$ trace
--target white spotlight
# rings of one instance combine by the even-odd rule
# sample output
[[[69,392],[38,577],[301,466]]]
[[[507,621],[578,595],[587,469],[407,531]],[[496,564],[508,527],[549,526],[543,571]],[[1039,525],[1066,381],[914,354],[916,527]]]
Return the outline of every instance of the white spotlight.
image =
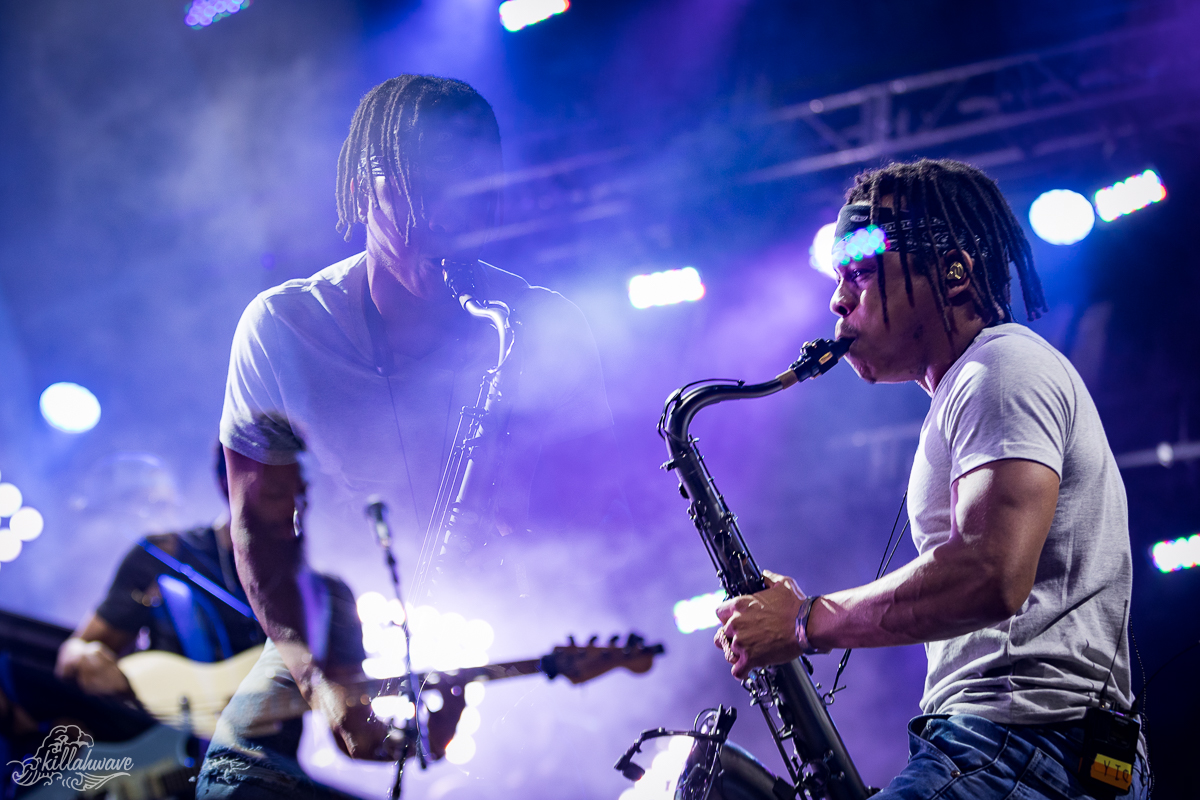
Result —
[[[45,389],[41,396],[39,405],[43,416],[49,424],[58,429],[70,433],[81,433],[92,429],[98,423],[101,413],[100,404],[94,394],[87,389],[74,383],[60,382],[51,385]]]
[[[42,515],[35,509],[31,507],[22,507],[14,513],[9,521],[9,528],[23,541],[31,541],[39,536],[44,527],[44,521]]]
[[[628,291],[631,304],[638,309],[696,301],[704,297],[706,289],[697,270],[691,266],[685,268],[635,276],[629,282]]]
[[[810,250],[810,265],[818,271],[836,280],[838,276],[834,268],[832,251],[834,244],[834,238],[836,223],[829,223],[822,226],[815,235]]]
[[[0,517],[8,517],[12,516],[21,508],[23,500],[21,492],[14,484],[8,483],[0,483]]]
[[[1090,233],[1095,223],[1095,213],[1090,202],[1081,194],[1068,190],[1052,190],[1042,194],[1032,204],[1029,211],[1029,221],[1035,233],[1041,238],[1049,243],[1057,245],[1069,245],[1079,242]]]
[[[499,13],[503,27],[510,32],[514,32],[528,26],[544,20],[554,15],[564,13],[569,7],[569,0],[508,0],[499,6]]]
[[[1159,202],[1166,198],[1166,190],[1157,174],[1152,170],[1147,170],[1141,174],[1133,176],[1098,191],[1095,196],[1095,207],[1102,220],[1109,222],[1121,216],[1132,213],[1151,204]]]
[[[452,764],[459,765],[466,764],[474,757],[476,750],[476,744],[470,735],[456,734],[446,747],[445,756],[447,761]]]
[[[0,528],[0,562],[10,562],[16,559],[20,554],[22,547],[22,542],[15,532],[7,528]]]
[[[675,621],[678,629],[685,634],[717,626],[721,623],[716,615],[716,609],[728,598],[723,589],[719,591],[698,596],[677,602],[673,609]]]

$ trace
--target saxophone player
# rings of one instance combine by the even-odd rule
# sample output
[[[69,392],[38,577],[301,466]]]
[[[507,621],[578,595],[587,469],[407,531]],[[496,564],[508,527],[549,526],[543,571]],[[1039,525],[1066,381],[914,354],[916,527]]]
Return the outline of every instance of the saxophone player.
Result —
[[[443,283],[440,261],[447,257],[471,264],[482,296],[507,303],[521,319],[521,380],[513,391],[505,468],[496,488],[497,526],[502,533],[524,533],[534,467],[556,449],[589,448],[612,433],[596,347],[581,312],[561,296],[475,259],[498,215],[502,164],[498,124],[490,104],[465,82],[432,76],[402,75],[372,88],[361,100],[338,160],[338,230],[365,227],[365,252],[262,293],[247,307],[234,336],[220,435],[227,456],[235,558],[251,603],[269,638],[262,658],[227,707],[205,762],[197,789],[200,797],[325,795],[295,765],[299,726],[272,713],[292,700],[323,712],[340,747],[354,758],[395,760],[399,754],[352,679],[362,671],[330,654],[306,616],[306,557],[346,575],[384,575],[362,517],[369,496],[386,500],[392,524],[407,543],[424,533],[460,408],[472,402],[482,372],[495,362],[495,332],[462,311]],[[306,554],[292,528],[297,499],[307,492]],[[448,738],[429,742],[436,759]],[[306,453],[303,480],[296,459],[300,450]],[[597,509],[605,502],[584,492]]]
[[[1046,306],[1027,240],[995,182],[973,167],[953,161],[919,160],[859,174],[838,219],[835,252],[839,281],[829,306],[837,318],[837,336],[855,339],[846,356],[857,374],[869,383],[915,382],[932,397],[909,480],[907,499],[917,558],[875,582],[818,596],[805,595],[791,578],[770,572],[766,591],[730,600],[720,608],[716,640],[739,679],[751,669],[837,648],[925,644],[929,662],[921,715],[910,723],[910,763],[877,798],[1145,797],[1148,770],[1134,724],[1124,763],[1131,775],[1098,784],[1088,776],[1091,719],[1109,707],[1127,714],[1133,703],[1126,627],[1132,570],[1124,487],[1093,401],[1078,373],[1061,353],[1015,319],[1010,304],[1010,264],[1018,276],[1026,310],[1032,320]],[[879,245],[864,249],[857,240],[872,234]]]

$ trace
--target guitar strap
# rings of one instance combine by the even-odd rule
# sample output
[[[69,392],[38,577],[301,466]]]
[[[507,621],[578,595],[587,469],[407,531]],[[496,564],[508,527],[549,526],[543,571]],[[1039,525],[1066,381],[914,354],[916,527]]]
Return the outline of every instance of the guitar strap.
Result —
[[[138,543],[143,550],[177,574],[243,616],[258,621],[251,607],[240,600],[193,568],[170,555],[144,538]]]

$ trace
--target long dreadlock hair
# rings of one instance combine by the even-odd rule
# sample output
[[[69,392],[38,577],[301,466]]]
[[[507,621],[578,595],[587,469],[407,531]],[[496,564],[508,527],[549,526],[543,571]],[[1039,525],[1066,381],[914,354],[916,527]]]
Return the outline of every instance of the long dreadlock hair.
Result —
[[[499,142],[499,129],[492,107],[473,87],[462,81],[434,76],[404,74],[377,85],[364,95],[354,115],[339,157],[336,196],[339,219],[336,229],[349,241],[354,223],[359,221],[363,202],[379,203],[372,173],[384,175],[405,201],[407,216],[404,226],[405,244],[409,242],[410,235],[425,218],[425,199],[422,193],[421,178],[422,149],[431,119],[443,120],[454,117],[474,124],[473,134]],[[494,220],[499,204],[499,191],[486,189],[490,215]]]
[[[1034,268],[1031,248],[1016,218],[994,180],[975,167],[953,160],[922,159],[907,163],[895,163],[860,173],[846,195],[848,203],[869,203],[873,223],[883,197],[891,196],[897,220],[902,210],[912,215],[918,250],[910,261],[905,237],[898,236],[898,251],[910,302],[913,297],[911,268],[929,279],[946,331],[951,331],[949,287],[939,264],[931,217],[945,220],[957,250],[969,254],[974,262],[970,284],[978,309],[993,320],[1012,320],[1009,264],[1014,264],[1020,282],[1027,319],[1037,319],[1047,307],[1039,277]],[[879,290],[887,323],[887,303],[882,252],[877,257]]]

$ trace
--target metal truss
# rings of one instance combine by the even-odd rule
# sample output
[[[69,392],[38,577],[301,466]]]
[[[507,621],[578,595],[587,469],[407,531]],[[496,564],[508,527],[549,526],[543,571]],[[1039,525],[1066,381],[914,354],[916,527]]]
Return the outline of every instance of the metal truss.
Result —
[[[1171,103],[1173,96],[1195,93],[1200,49],[1183,41],[1177,25],[1164,24],[1097,36],[1052,49],[891,80],[773,110],[758,121],[765,125],[790,125],[796,156],[743,174],[740,183],[760,183],[880,160],[893,155],[926,153],[955,144],[979,155],[971,161],[985,167],[1112,141],[1133,134],[1147,121],[1158,127],[1200,117],[1196,102]],[[1138,107],[1155,109],[1153,116],[1135,113]]]

